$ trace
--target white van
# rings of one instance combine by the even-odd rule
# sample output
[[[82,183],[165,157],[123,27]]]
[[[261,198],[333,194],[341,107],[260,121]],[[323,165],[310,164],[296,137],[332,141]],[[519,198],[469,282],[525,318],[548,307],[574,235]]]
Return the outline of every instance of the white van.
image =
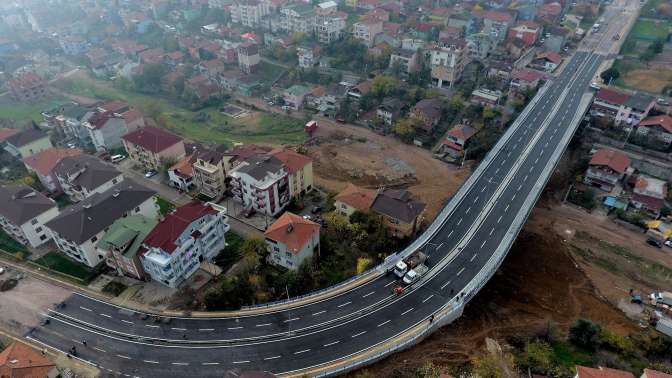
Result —
[[[114,155],[110,157],[111,162],[116,164],[117,163],[125,159],[126,157],[127,156],[123,155],[117,154],[119,155]]]

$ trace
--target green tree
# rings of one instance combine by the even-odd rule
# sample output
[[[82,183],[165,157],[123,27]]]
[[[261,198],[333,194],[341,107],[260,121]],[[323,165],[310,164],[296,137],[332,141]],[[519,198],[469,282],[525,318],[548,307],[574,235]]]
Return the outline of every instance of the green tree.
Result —
[[[149,100],[144,102],[141,106],[143,113],[154,120],[158,120],[163,113],[163,108],[160,102],[153,100]]]
[[[569,341],[573,344],[588,350],[594,351],[599,344],[599,337],[601,330],[601,326],[587,319],[579,319],[570,327],[569,334]]]
[[[411,118],[408,117],[397,120],[393,126],[393,132],[403,140],[409,142],[413,139],[416,133],[416,128],[418,125],[418,120]]]
[[[397,81],[394,77],[390,76],[382,75],[378,75],[372,80],[371,85],[371,90],[372,94],[380,99],[390,94],[394,90],[397,85]]]
[[[619,78],[620,76],[620,71],[616,68],[612,67],[602,72],[600,76],[605,83],[609,83]]]
[[[517,364],[520,368],[529,369],[532,373],[541,374],[549,374],[555,365],[553,361],[554,355],[551,346],[545,342],[536,340],[526,342],[524,349],[519,355],[517,360]]]
[[[265,261],[268,253],[265,241],[261,238],[257,237],[253,237],[245,240],[242,244],[240,249],[241,254],[247,270],[251,271],[255,271],[259,267],[260,261]]]
[[[154,64],[146,64],[143,69],[141,74],[137,75],[133,78],[136,89],[141,92],[148,93],[158,93],[160,89],[161,79],[165,73],[165,68],[162,64],[156,63]]]

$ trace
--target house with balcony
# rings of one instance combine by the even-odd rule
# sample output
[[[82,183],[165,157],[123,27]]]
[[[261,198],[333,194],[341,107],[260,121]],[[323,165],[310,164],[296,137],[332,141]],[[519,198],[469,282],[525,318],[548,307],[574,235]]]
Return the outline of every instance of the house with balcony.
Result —
[[[383,21],[376,19],[366,19],[353,24],[353,37],[363,42],[367,47],[372,47],[375,43],[375,39],[378,34],[382,33],[383,29]]]
[[[280,29],[288,33],[299,33],[310,34],[313,28],[314,10],[312,4],[300,2],[285,5],[280,8]]]
[[[402,110],[402,102],[397,98],[391,97],[383,99],[383,100],[376,110],[376,116],[379,121],[383,124],[387,126],[391,126],[398,118]]]
[[[669,147],[672,142],[672,118],[668,115],[661,115],[657,116],[651,116],[644,119],[639,123],[636,129],[637,134],[646,136],[650,138],[658,141],[666,147]]]
[[[238,0],[233,2],[229,7],[231,22],[252,28],[260,26],[263,17],[267,16],[270,12],[269,2],[265,0]]]
[[[632,195],[630,198],[630,204],[636,208],[644,210],[648,212],[653,216],[657,218],[660,214],[660,212],[665,205],[665,200],[668,193],[668,187],[666,181],[643,175],[637,175]]]
[[[302,197],[307,193],[313,190],[313,162],[311,158],[307,156],[286,148],[278,148],[270,152],[271,155],[283,163],[288,174],[290,195],[293,199]]]
[[[297,110],[303,107],[304,100],[306,95],[310,93],[311,89],[303,85],[295,84],[290,87],[283,92],[283,97],[285,104],[293,109]]]
[[[535,56],[535,57],[530,64],[531,67],[546,71],[547,72],[553,72],[562,62],[562,56],[555,52],[551,51],[545,51]]]
[[[584,176],[584,184],[599,188],[601,190],[608,192],[612,191],[616,186],[620,184],[625,175],[626,171],[630,165],[630,158],[623,152],[611,149],[604,148],[598,150],[593,154],[589,163],[589,167]]]
[[[421,100],[412,107],[409,116],[420,121],[419,131],[423,132],[428,135],[432,134],[433,129],[439,122],[442,116],[443,108],[444,105],[442,100],[438,98],[430,98]]]
[[[227,160],[222,152],[214,149],[202,149],[195,152],[195,157],[192,165],[194,182],[200,194],[206,197],[214,200],[218,200],[222,198],[226,190],[226,176]]]
[[[646,118],[655,105],[655,98],[647,94],[640,92],[636,92],[636,93],[628,97],[620,108],[615,119],[616,124],[626,128],[638,125],[642,120]]]
[[[44,225],[49,221],[58,216],[59,212],[57,204],[52,200],[28,186],[22,184],[16,185],[0,185],[0,220],[0,225],[5,233],[20,243],[34,248],[38,247],[51,239],[51,236]]]
[[[172,288],[177,287],[196,272],[203,261],[211,261],[225,246],[225,233],[229,231],[228,218],[226,214],[226,209],[220,206],[198,201],[194,201],[176,209],[164,217],[144,239],[139,254],[143,270],[155,281]]]
[[[513,27],[508,31],[508,40],[518,40],[522,41],[525,46],[529,47],[535,44],[541,34],[541,29],[540,25],[533,21],[520,21]]]
[[[624,105],[629,96],[628,94],[608,88],[603,87],[596,92],[590,111],[591,115],[598,117],[604,117],[614,121]]]
[[[399,67],[399,72],[404,75],[409,75],[414,72],[418,70],[418,51],[414,50],[394,49],[390,56],[389,67]]]
[[[348,218],[357,211],[366,212],[370,211],[374,201],[375,201],[377,194],[376,190],[359,187],[349,182],[346,187],[336,195],[334,204],[336,213]]]
[[[92,155],[81,154],[79,155],[63,157],[54,167],[53,172],[60,188],[73,202],[78,202],[96,193],[103,193],[124,180],[124,175],[111,164],[107,163]]]
[[[5,139],[5,150],[16,158],[23,159],[53,147],[53,146],[48,135],[35,127],[29,127],[11,135]]]
[[[439,88],[446,86],[452,86],[460,79],[465,67],[469,61],[467,46],[465,40],[449,40],[441,43],[430,48],[430,60],[432,84]]]
[[[346,26],[346,21],[348,17],[348,13],[336,11],[335,12],[325,13],[319,13],[315,15],[314,32],[318,42],[321,44],[329,44],[341,38],[345,32]]]
[[[138,129],[122,136],[122,140],[130,160],[146,169],[151,169],[158,170],[166,162],[175,162],[183,158],[186,154],[184,144],[182,138],[165,130],[156,127],[146,126]]]
[[[444,153],[451,157],[454,160],[463,158],[468,141],[479,131],[467,125],[456,125],[446,134],[446,138],[442,142],[438,152]]]
[[[125,275],[140,280],[146,280],[148,277],[143,268],[138,253],[145,238],[155,227],[160,221],[137,214],[117,219],[110,227],[96,246],[99,252],[104,255],[106,264],[117,272],[120,276]]]
[[[295,214],[286,211],[278,220],[268,227],[264,234],[269,254],[268,261],[273,264],[292,270],[297,270],[302,263],[310,259],[315,255],[319,256],[320,248],[320,225]]]
[[[108,150],[122,146],[121,136],[135,130],[145,125],[143,116],[137,109],[128,107],[124,102],[125,108],[123,111],[107,110],[100,108],[84,121],[81,125],[88,133],[87,141],[97,150]]]
[[[283,162],[271,155],[254,155],[243,161],[235,167],[230,172],[232,192],[234,200],[242,203],[244,208],[273,216],[277,215],[289,204],[291,197],[289,179],[289,174]]]
[[[371,207],[372,211],[382,216],[385,224],[390,230],[393,236],[399,238],[403,238],[413,236],[419,229],[423,221],[426,204],[413,198],[411,193],[406,190],[387,189],[379,191]]]
[[[47,95],[47,83],[39,76],[32,72],[25,72],[18,75],[7,83],[10,95],[14,101],[21,102],[33,102],[41,99]]]
[[[522,69],[514,69],[511,73],[511,77],[510,88],[514,91],[520,93],[533,89],[537,88],[543,76],[541,72],[524,68]]]
[[[256,72],[260,61],[259,46],[255,43],[249,42],[245,42],[240,44],[237,48],[238,64],[241,71],[248,75]]]
[[[487,11],[482,13],[483,25],[483,32],[489,35],[497,44],[505,40],[507,36],[509,28],[513,25],[515,18],[512,14],[502,11]]]
[[[77,142],[83,145],[88,143],[89,135],[88,130],[84,129],[82,125],[95,109],[90,107],[80,105],[74,104],[65,104],[43,114],[45,121],[55,130],[56,134],[62,137],[66,142]]]
[[[196,187],[194,180],[193,162],[195,161],[195,154],[186,156],[178,161],[168,169],[168,177],[171,186],[183,192],[189,192]]]
[[[76,204],[66,208],[56,217],[46,223],[46,227],[52,236],[59,251],[79,262],[91,267],[95,267],[106,259],[106,254],[95,247],[116,220],[126,217],[139,214],[151,219],[158,219],[159,213],[154,191],[140,185],[129,179],[127,179],[102,193],[96,193]]]
[[[55,174],[54,169],[59,162],[64,158],[81,155],[82,151],[78,149],[73,149],[69,148],[65,149],[55,148],[51,148],[25,158],[23,161],[27,169],[35,174],[42,185],[50,192],[54,193],[62,191],[60,184]]]

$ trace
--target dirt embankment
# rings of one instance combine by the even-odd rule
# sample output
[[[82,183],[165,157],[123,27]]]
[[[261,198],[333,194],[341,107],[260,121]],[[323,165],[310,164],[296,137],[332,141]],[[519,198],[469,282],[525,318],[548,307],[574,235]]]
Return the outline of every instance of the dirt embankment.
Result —
[[[430,151],[405,144],[394,138],[380,135],[363,128],[333,123],[327,120],[319,120],[320,126],[315,134],[316,141],[308,147],[308,153],[314,160],[315,184],[334,192],[342,190],[348,182],[365,187],[377,189],[383,187],[408,189],[421,200],[427,203],[427,219],[433,219],[448,198],[454,193],[468,176],[470,171],[467,167],[460,169],[433,158]]]
[[[412,349],[396,354],[366,369],[375,376],[382,377],[413,372],[426,361],[431,361],[440,366],[452,366],[464,364],[476,352],[482,349],[486,337],[497,339],[505,339],[512,336],[532,335],[546,327],[549,321],[556,323],[560,331],[566,331],[575,320],[581,317],[589,318],[604,325],[615,332],[624,334],[635,329],[635,325],[610,303],[597,294],[594,286],[571,255],[568,247],[554,227],[554,218],[549,216],[549,211],[538,205],[500,269],[484,288],[467,307],[462,318],[440,330]]]

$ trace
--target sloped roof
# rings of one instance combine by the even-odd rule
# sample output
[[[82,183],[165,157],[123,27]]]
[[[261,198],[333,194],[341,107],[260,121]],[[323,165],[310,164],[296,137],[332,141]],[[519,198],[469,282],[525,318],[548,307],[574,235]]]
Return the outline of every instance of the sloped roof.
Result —
[[[665,115],[658,116],[648,117],[641,121],[638,126],[659,126],[666,130],[668,133],[672,133],[672,117]]]
[[[94,156],[83,154],[63,157],[54,167],[53,170],[57,176],[66,177],[72,175],[77,172],[82,171],[78,176],[71,180],[72,184],[78,185],[88,190],[92,190],[120,175],[122,173],[116,167]]]
[[[109,250],[113,247],[120,248],[127,244],[127,248],[122,252],[125,257],[133,257],[138,251],[141,246],[142,242],[146,237],[158,223],[158,220],[148,218],[140,214],[137,214],[116,220],[96,246],[105,251]]]
[[[27,345],[19,342],[14,342],[7,347],[4,351],[0,352],[0,376],[23,378],[36,377],[45,377],[55,366],[55,364],[35,350]]]
[[[477,130],[469,126],[465,125],[458,125],[454,127],[447,134],[461,140],[467,140],[477,133]]]
[[[193,163],[196,159],[195,158],[195,153],[184,157],[178,161],[173,165],[169,169],[169,171],[176,171],[185,176],[189,177],[193,177]]]
[[[269,172],[274,173],[278,172],[285,167],[282,161],[272,155],[255,155],[245,159],[244,163],[237,167],[232,173],[241,172],[249,175],[256,180],[263,180]]]
[[[371,208],[377,213],[388,216],[408,224],[413,222],[415,218],[423,212],[426,206],[425,203],[412,199],[411,193],[406,190],[400,190],[389,189],[379,192]]]
[[[282,162],[290,173],[294,173],[298,171],[303,169],[308,164],[312,163],[312,159],[305,155],[300,154],[294,151],[284,148],[279,148],[272,151],[271,152],[272,155]]]
[[[158,248],[168,253],[172,253],[178,246],[174,243],[179,237],[192,222],[209,214],[215,214],[219,212],[210,206],[198,201],[193,201],[176,209],[165,216],[164,220],[160,221],[157,225],[146,237],[143,242],[144,246]]]
[[[182,138],[165,130],[156,127],[146,126],[121,136],[126,141],[155,153],[159,153],[164,150],[178,143],[182,142]]]
[[[82,151],[78,149],[49,148],[38,153],[25,158],[23,160],[25,164],[38,173],[43,176],[48,176],[54,168],[63,158],[73,156],[81,155]]]
[[[377,191],[359,187],[349,182],[348,185],[335,197],[335,201],[340,201],[356,209],[363,211],[368,211],[371,207],[376,198]]]
[[[661,199],[659,200],[664,200],[667,194],[667,184],[665,181],[642,175],[638,175],[633,192],[636,194]]]
[[[19,132],[21,130],[9,128],[0,128],[0,143],[4,141],[11,136]]]
[[[624,173],[630,165],[630,159],[625,153],[610,149],[604,148],[596,151],[591,158],[589,165],[606,166],[619,173]]]
[[[558,64],[562,61],[562,57],[557,53],[552,51],[545,51],[545,52],[538,54],[535,59],[545,59],[550,61],[556,64]]]
[[[631,108],[639,110],[643,110],[650,106],[655,100],[652,96],[641,92],[637,92],[631,96],[625,101],[624,105]]]
[[[40,130],[30,127],[31,128],[24,129],[10,136],[6,140],[7,142],[16,147],[21,147],[28,144],[40,139],[47,137],[47,134]]]
[[[431,119],[440,119],[443,106],[443,102],[439,99],[435,98],[431,98],[429,99],[424,99],[415,104],[412,110],[412,113],[422,113],[422,115]]]
[[[515,80],[520,80],[530,82],[534,81],[543,77],[543,74],[537,71],[532,70],[528,69],[514,69],[511,74],[511,78]]]
[[[11,222],[16,225],[21,225],[56,206],[55,202],[32,188],[23,184],[15,185],[0,185],[0,203],[3,203],[0,207],[0,214]]]
[[[607,368],[601,367],[593,368],[577,365],[576,368],[578,378],[635,378],[633,374],[629,372],[625,371]]]
[[[669,374],[662,372],[650,369],[644,369],[644,374],[646,378],[672,378],[672,374]]]
[[[614,90],[606,88],[602,88],[598,90],[595,96],[598,99],[613,104],[621,105],[625,103],[629,96],[628,94]]]
[[[126,179],[104,193],[96,193],[80,202],[63,210],[60,215],[48,222],[46,226],[67,240],[80,244],[91,238],[128,212],[154,196],[155,192],[129,179]]]
[[[485,19],[489,19],[495,21],[502,22],[506,22],[510,21],[514,18],[513,17],[510,13],[498,11],[487,11],[483,13],[483,18]]]
[[[315,233],[319,233],[320,229],[320,225],[295,214],[286,211],[278,220],[268,227],[264,234],[266,238],[279,242],[285,245],[290,252],[297,253],[302,249]]]

